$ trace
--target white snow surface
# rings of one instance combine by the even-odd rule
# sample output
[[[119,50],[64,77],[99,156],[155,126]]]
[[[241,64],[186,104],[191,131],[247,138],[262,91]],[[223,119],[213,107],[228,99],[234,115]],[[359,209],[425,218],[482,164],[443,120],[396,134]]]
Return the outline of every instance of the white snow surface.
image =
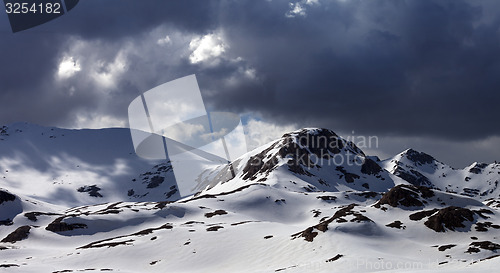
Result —
[[[248,153],[233,162],[236,170],[236,177],[228,181],[216,181],[229,170],[223,166],[204,174],[210,185],[195,195],[180,199],[175,190],[174,175],[167,162],[143,160],[135,155],[128,129],[70,130],[18,123],[0,131],[0,190],[7,201],[0,202],[0,236],[1,241],[21,227],[30,227],[28,235],[14,242],[0,242],[0,271],[11,272],[363,272],[494,272],[499,265],[500,237],[499,194],[495,182],[500,180],[499,164],[474,164],[462,170],[455,170],[436,160],[423,164],[408,157],[408,150],[390,159],[376,163],[382,167],[378,172],[369,174],[361,164],[340,163],[326,160],[310,168],[300,165],[307,173],[294,172],[288,165],[289,157],[281,158],[279,152],[286,142],[286,136]],[[429,197],[417,196],[423,206],[404,206],[376,205],[384,194],[396,186],[407,187],[412,184],[395,171],[396,166],[407,172],[415,171],[426,177],[433,194]],[[453,229],[443,226],[444,232],[438,232],[426,226],[425,222],[450,206],[466,209],[472,213],[474,219],[462,221],[463,226]],[[255,156],[263,156],[264,163],[275,157],[274,167],[245,178],[249,171],[246,167]],[[336,154],[347,157],[350,152],[362,163],[368,158],[351,143],[346,143]],[[311,128],[290,133],[288,137],[294,141],[299,134],[320,134],[325,131]],[[409,215],[435,209],[434,213],[417,220],[411,220]],[[301,235],[317,232],[311,241]],[[400,228],[386,226],[397,221],[401,222]],[[100,196],[89,195],[96,186]],[[477,230],[484,222],[488,231]],[[486,241],[481,248],[472,244]]]

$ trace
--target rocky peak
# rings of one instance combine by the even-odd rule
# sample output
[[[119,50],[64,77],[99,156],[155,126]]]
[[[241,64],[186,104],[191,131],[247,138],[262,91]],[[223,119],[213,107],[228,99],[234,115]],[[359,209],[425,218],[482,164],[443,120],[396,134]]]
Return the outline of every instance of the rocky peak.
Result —
[[[435,159],[431,156],[425,153],[416,151],[417,150],[409,149],[403,153],[403,157],[404,156],[411,161],[419,165],[431,164],[435,162]]]
[[[434,196],[434,192],[430,189],[426,187],[422,186],[417,187],[412,185],[406,185],[402,184],[394,187],[389,191],[383,195],[383,196],[374,206],[378,208],[385,204],[395,207],[407,208],[412,207],[423,207],[426,202],[425,199]]]
[[[16,196],[9,193],[5,191],[0,190],[0,204],[5,203],[3,202],[14,201],[16,198]]]
[[[482,173],[482,171],[489,165],[485,163],[480,163],[474,162],[476,163],[472,164],[470,169],[469,170],[470,173],[478,174]]]
[[[283,160],[292,172],[305,175],[311,175],[307,169],[312,168],[320,168],[324,160],[329,160],[337,154],[346,153],[351,154],[353,159],[356,156],[364,158],[365,156],[363,152],[351,142],[348,142],[340,137],[331,130],[319,128],[307,128],[285,134],[277,141],[261,152],[251,157],[250,158],[243,170],[243,179],[248,179],[252,180],[256,179],[258,174],[267,174],[278,166],[278,163]],[[366,172],[376,172],[379,170],[373,166],[367,166]]]

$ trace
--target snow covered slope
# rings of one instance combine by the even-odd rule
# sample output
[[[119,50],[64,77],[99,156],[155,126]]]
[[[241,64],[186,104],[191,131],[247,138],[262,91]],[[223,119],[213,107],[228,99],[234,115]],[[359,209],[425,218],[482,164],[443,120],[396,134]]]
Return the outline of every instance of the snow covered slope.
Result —
[[[236,177],[228,180],[229,165],[209,170],[200,177],[200,191],[195,195],[180,199],[173,194],[167,198],[173,179],[172,171],[167,163],[143,161],[134,155],[126,129],[84,130],[63,130],[16,123],[4,131],[0,141],[0,167],[5,176],[0,183],[0,268],[13,272],[299,272],[494,272],[500,262],[500,204],[496,191],[480,196],[490,186],[487,179],[494,179],[494,166],[475,166],[460,170],[454,170],[426,155],[409,150],[391,159],[381,162],[366,155],[353,144],[342,139],[328,129],[304,129],[290,133],[233,161]],[[462,191],[452,192],[447,184],[453,172],[469,172],[479,172],[468,180],[481,190],[479,195],[464,194],[462,180],[456,183]],[[445,178],[439,173],[446,169]],[[50,176],[57,177],[55,185]]]
[[[148,161],[140,158],[135,154],[131,141],[129,129],[119,128],[96,130],[73,130],[43,127],[25,123],[18,123],[1,127],[0,134],[0,187],[4,187],[15,193],[24,193],[29,197],[46,202],[68,206],[74,206],[116,201],[133,200],[163,201],[177,198],[173,173],[169,164],[161,161]]]
[[[500,180],[500,164],[496,163],[489,164],[476,162],[463,169],[454,169],[447,165],[438,161],[429,155],[412,149],[408,149],[392,158],[385,160],[381,164],[386,170],[416,186],[420,185],[435,188],[440,190],[478,198],[483,200],[491,198],[500,198],[500,190],[499,186]]]

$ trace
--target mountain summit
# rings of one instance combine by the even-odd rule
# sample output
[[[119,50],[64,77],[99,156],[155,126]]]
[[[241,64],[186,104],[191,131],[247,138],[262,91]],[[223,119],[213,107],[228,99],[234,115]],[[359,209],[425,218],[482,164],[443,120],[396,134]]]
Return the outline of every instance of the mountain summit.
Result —
[[[248,153],[237,159],[232,163],[237,171],[236,177],[228,181],[218,181],[217,177],[227,177],[228,168],[221,168],[205,179],[208,186],[203,190],[211,193],[232,190],[250,183],[263,183],[278,187],[283,186],[282,177],[286,176],[288,180],[293,180],[295,184],[286,186],[290,190],[310,192],[315,191],[366,190],[386,191],[395,185],[389,173],[380,167],[378,163],[365,155],[353,142],[347,141],[328,129],[309,128],[299,130],[285,134],[279,139]]]
[[[381,166],[391,173],[415,186],[425,186],[452,193],[456,193],[467,196],[476,197],[482,200],[500,197],[500,190],[498,187],[500,180],[500,164],[494,163],[490,164],[480,163],[475,163],[463,169],[455,169],[435,159],[431,156],[425,153],[416,151],[411,148],[397,155],[381,162]]]

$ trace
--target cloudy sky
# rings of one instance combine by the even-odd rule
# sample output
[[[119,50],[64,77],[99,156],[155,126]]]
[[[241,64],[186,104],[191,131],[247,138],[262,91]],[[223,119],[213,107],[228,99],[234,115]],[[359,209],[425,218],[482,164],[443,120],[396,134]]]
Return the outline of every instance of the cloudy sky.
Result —
[[[207,108],[213,111],[231,111],[241,114],[255,138],[270,139],[288,130],[304,127],[325,127],[358,140],[363,136],[377,136],[379,141],[364,149],[383,158],[411,147],[426,152],[455,167],[462,167],[475,161],[492,162],[500,159],[500,10],[499,1],[357,0],[281,0],[199,1],[83,0],[68,14],[38,27],[13,34],[5,12],[0,12],[0,125],[23,121],[44,125],[72,128],[128,127],[127,110],[129,103],[143,92],[163,83],[191,74],[196,74]]]

